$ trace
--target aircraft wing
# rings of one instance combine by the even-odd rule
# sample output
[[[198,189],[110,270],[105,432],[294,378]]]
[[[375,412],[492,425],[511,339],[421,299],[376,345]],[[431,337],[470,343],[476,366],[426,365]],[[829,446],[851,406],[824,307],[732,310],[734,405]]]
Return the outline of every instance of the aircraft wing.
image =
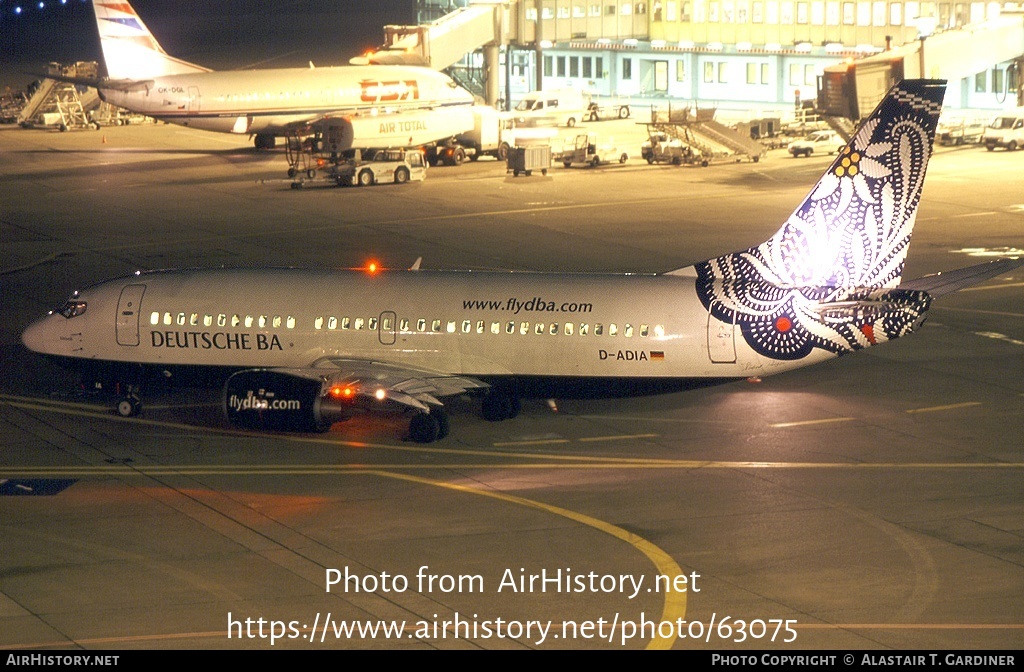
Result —
[[[270,369],[276,372],[306,377],[313,374],[323,381],[325,394],[338,400],[364,403],[386,401],[422,411],[428,411],[430,406],[441,406],[439,398],[461,394],[469,390],[487,388],[487,383],[475,378],[377,361],[329,357],[318,360],[308,369]]]
[[[439,398],[487,387],[486,383],[474,378],[367,359],[324,357],[305,367],[284,367],[241,370],[232,375],[225,384],[224,407],[228,420],[236,426],[252,430],[305,431],[325,431],[332,423],[345,418],[356,408],[368,411],[400,411],[413,409],[417,412],[409,429],[415,441],[428,442],[447,434],[447,422]]]
[[[934,274],[904,282],[900,285],[900,289],[906,289],[926,292],[933,297],[940,297],[979,283],[1010,271],[1024,264],[1024,259],[1014,259],[1008,258],[995,260],[969,267]]]

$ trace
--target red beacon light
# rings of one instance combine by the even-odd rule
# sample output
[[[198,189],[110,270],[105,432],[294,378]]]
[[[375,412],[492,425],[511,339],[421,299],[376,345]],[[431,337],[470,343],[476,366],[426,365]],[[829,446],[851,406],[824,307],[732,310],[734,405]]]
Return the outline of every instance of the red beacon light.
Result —
[[[329,393],[333,398],[341,400],[352,400],[355,396],[356,392],[354,388],[350,386],[335,385],[331,387]]]

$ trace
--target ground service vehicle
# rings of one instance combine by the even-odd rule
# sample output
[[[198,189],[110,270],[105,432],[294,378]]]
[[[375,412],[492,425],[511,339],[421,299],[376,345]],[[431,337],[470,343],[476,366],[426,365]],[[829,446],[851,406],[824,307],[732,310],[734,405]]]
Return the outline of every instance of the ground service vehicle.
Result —
[[[573,89],[562,89],[550,91],[527,93],[515,108],[515,120],[518,126],[565,126],[572,127],[590,116],[588,99],[581,91]]]
[[[986,129],[986,124],[980,121],[963,119],[947,121],[940,121],[936,135],[936,140],[939,144],[947,146],[981,142]]]
[[[349,184],[356,184],[360,186],[367,186],[381,182],[391,182],[399,184],[424,180],[426,175],[427,164],[422,153],[417,150],[388,149],[380,150],[368,161],[354,162],[340,166],[344,171],[344,180]]]
[[[546,176],[551,163],[551,149],[549,145],[543,144],[533,144],[535,145],[517,146],[510,148],[507,157],[507,172],[512,172],[514,177],[518,177],[521,173],[530,176],[534,170],[540,170],[542,174]]]
[[[514,119],[508,113],[502,113],[488,106],[475,106],[472,108],[474,125],[472,129],[456,136],[455,141],[464,148],[465,153],[470,159],[475,160],[484,155],[489,155],[503,161],[507,159],[509,148],[516,144]]]
[[[827,130],[819,130],[808,135],[803,139],[789,144],[788,151],[793,157],[810,156],[815,153],[835,154],[845,146],[845,142],[835,131]]]
[[[1004,147],[1010,152],[1024,146],[1024,109],[1018,109],[1018,112],[997,116],[985,131],[983,136],[982,141],[988,151],[992,151],[997,147]]]
[[[670,163],[674,165],[681,165],[684,161],[684,157],[688,154],[692,154],[691,150],[683,144],[681,140],[668,137],[665,132],[651,132],[649,140],[641,145],[641,156],[648,164],[661,163]]]
[[[356,185],[367,186],[382,182],[401,184],[413,181],[420,181],[426,178],[427,163],[422,152],[418,150],[387,149],[376,151],[371,159],[363,160],[358,149],[351,158],[343,159],[325,165],[320,175],[320,180],[324,183],[342,186]],[[292,189],[302,189],[309,181],[317,179],[317,170],[292,173],[293,180]]]
[[[630,117],[630,107],[629,102],[618,99],[614,99],[609,101],[601,101],[591,99],[587,107],[588,114],[587,119],[590,121],[595,121],[607,119],[626,119]]]
[[[577,135],[571,148],[565,149],[556,157],[567,169],[574,163],[583,163],[594,166],[615,161],[619,163],[625,163],[628,159],[628,153],[610,144],[599,144],[597,133],[587,133]]]

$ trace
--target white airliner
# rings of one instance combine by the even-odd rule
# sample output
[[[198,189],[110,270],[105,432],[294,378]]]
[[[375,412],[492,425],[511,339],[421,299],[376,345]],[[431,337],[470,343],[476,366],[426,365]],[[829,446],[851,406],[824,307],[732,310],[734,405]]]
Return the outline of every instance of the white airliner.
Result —
[[[108,77],[98,80],[61,78],[96,87],[102,99],[116,106],[171,123],[207,130],[254,136],[256,148],[273,148],[277,136],[325,119],[342,128],[347,144],[338,148],[415,146],[452,137],[474,127],[470,110],[474,97],[441,72],[414,66],[363,66],[215,71],[167,55],[127,0],[92,0]]]
[[[619,395],[676,389],[701,381],[764,376],[812,364],[905,335],[921,324],[933,298],[1006,272],[1024,261],[1002,260],[900,284],[946,82],[914,80],[894,87],[798,208],[770,239],[755,247],[657,275],[611,275],[367,270],[333,271],[292,269],[153,271],[109,281],[73,294],[61,307],[28,327],[22,338],[27,348],[81,368],[90,378],[115,377],[129,389],[118,410],[128,416],[139,410],[135,390],[146,370],[170,377],[196,368],[225,374],[224,409],[231,422],[250,429],[321,431],[356,409],[411,410],[410,437],[425,443],[446,435],[449,426],[440,399],[472,390],[484,392],[483,415],[492,421],[516,416],[520,395],[562,396],[590,391]]]

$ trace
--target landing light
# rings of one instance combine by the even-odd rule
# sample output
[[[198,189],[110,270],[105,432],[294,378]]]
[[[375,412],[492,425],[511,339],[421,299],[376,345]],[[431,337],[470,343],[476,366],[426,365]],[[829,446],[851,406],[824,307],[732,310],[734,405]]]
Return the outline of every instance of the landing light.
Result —
[[[375,397],[378,401],[382,401],[385,399],[386,395],[386,391],[383,389],[377,389],[374,395]]]

